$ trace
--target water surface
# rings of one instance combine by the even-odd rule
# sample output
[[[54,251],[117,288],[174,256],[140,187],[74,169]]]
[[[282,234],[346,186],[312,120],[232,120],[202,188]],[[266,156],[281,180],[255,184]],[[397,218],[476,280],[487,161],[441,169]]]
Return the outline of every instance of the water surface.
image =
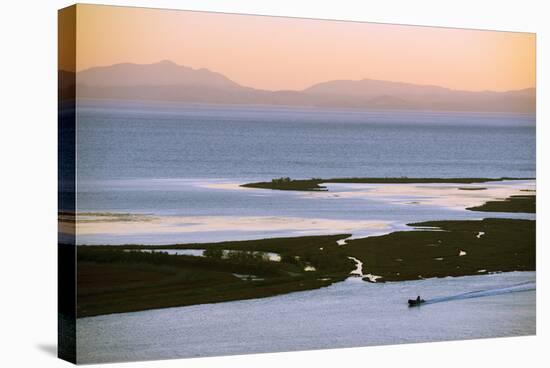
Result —
[[[404,228],[406,223],[427,220],[481,218],[481,214],[463,210],[468,206],[479,205],[490,199],[505,197],[533,187],[535,182],[479,184],[490,189],[485,191],[458,191],[459,185],[329,185],[329,193],[302,193],[238,188],[239,184],[285,176],[296,178],[321,177],[503,177],[535,177],[535,120],[533,115],[521,114],[408,111],[380,111],[243,106],[152,104],[84,101],[78,104],[78,212],[85,213],[135,214],[137,218],[99,218],[92,222],[79,217],[78,244],[113,244],[136,243],[161,244],[234,240],[333,233],[350,233],[356,237],[381,234]]]
[[[376,284],[367,283],[355,278],[320,289],[260,299],[211,304],[91,317],[77,320],[78,363],[98,363],[110,361],[175,358],[316,349],[508,336],[530,335],[536,332],[535,272],[513,272],[500,274]],[[407,299],[420,295],[427,300],[456,295],[478,290],[478,297],[458,298],[413,308],[407,307]]]

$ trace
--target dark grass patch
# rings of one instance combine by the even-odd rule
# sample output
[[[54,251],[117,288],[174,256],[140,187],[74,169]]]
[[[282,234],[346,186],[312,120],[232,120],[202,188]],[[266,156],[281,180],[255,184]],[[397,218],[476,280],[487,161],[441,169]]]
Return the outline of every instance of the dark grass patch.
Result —
[[[200,248],[211,249],[230,249],[244,251],[228,258],[210,257],[198,257],[160,253],[139,252],[140,249],[160,249],[164,247],[142,246],[78,246],[78,298],[77,309],[78,317],[152,309],[264,297],[291,292],[319,288],[345,279],[354,267],[354,263],[348,259],[342,248],[335,244],[337,240],[348,237],[347,235],[287,238],[201,244]],[[281,262],[269,261],[255,254],[262,251],[270,251],[282,254]],[[163,249],[185,249],[199,246],[195,244],[167,246]],[[255,275],[255,279],[243,280],[233,274]],[[305,266],[314,266],[316,271],[304,271]]]
[[[514,195],[504,200],[494,201],[490,201],[480,206],[466,208],[468,209],[466,210],[487,212],[522,213],[536,213],[536,195]]]
[[[410,224],[410,226],[439,228],[444,231],[433,231],[427,230],[395,232],[387,235],[346,241],[346,253],[359,259],[364,263],[364,272],[382,276],[384,281],[397,281],[436,277],[459,276],[480,274],[480,270],[486,272],[526,271],[535,269],[535,221],[510,219],[486,219],[479,221],[434,221]],[[461,251],[467,252],[465,256],[460,256]],[[480,232],[485,233],[479,237]]]
[[[240,186],[243,187],[279,190],[304,191],[327,191],[326,187],[319,185],[323,182],[322,179],[313,179],[295,180],[288,178],[271,179],[273,180],[270,182],[262,182],[243,184]]]

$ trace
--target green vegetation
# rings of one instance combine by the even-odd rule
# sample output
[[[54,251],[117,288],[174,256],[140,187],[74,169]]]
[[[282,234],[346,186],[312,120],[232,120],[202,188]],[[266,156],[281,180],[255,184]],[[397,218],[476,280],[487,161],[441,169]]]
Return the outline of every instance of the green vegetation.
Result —
[[[494,272],[535,270],[535,221],[511,219],[485,219],[478,221],[435,221],[410,224],[412,226],[437,228],[444,231],[419,230],[395,232],[390,234],[347,241],[346,253],[363,261],[364,272],[383,277],[378,281],[397,281],[437,277],[472,275]]]
[[[536,213],[536,195],[514,195],[504,200],[494,201],[490,201],[480,206],[466,208],[472,211],[495,212],[520,213]]]
[[[356,265],[347,257],[354,257],[363,262],[363,272],[379,276],[377,282],[410,280],[435,277],[474,275],[496,272],[535,270],[535,246],[536,222],[531,220],[489,219],[473,221],[433,221],[409,224],[423,229],[396,232],[380,236],[349,240],[341,247],[336,241],[348,238],[350,234],[282,238],[200,244],[100,246],[79,246],[77,250],[78,265],[77,270],[77,313],[78,317],[245,299],[258,298],[323,287],[347,278]],[[535,195],[511,196],[505,201],[492,201],[471,210],[507,212],[535,212]],[[161,251],[167,249],[205,249],[203,256],[171,255]],[[281,262],[270,261],[265,252],[279,253]]]
[[[482,183],[509,180],[528,180],[534,178],[510,178],[506,177],[498,178],[419,178],[397,177],[393,178],[389,177],[383,178],[337,178],[323,179],[319,178],[305,179],[293,179],[287,177],[283,178],[273,179],[271,182],[261,182],[242,184],[241,187],[280,190],[309,191],[326,191],[326,187],[321,186],[321,184],[332,183],[353,183],[376,184],[417,184],[440,183],[452,183],[463,184]]]
[[[478,221],[438,221],[410,224],[411,226],[439,228],[444,231],[420,230],[395,232],[387,235],[350,240],[342,247],[335,242],[350,235],[285,238],[203,244],[177,245],[165,246],[172,249],[206,248],[206,257],[200,257],[143,252],[137,250],[157,248],[152,246],[79,246],[78,251],[78,317],[113,313],[264,297],[297,291],[320,288],[345,279],[354,268],[354,264],[347,256],[355,257],[363,262],[363,272],[381,276],[377,282],[410,280],[422,278],[473,275],[493,272],[535,270],[535,221],[511,219],[486,219]],[[281,262],[270,261],[260,254],[267,251],[281,253]],[[229,257],[220,257],[225,249],[233,249]],[[316,271],[304,271],[311,265]]]
[[[354,267],[354,262],[348,259],[342,248],[337,245],[336,241],[350,236],[342,235],[256,240],[205,244],[200,244],[200,248],[206,249],[205,257],[174,255],[158,252],[141,252],[136,250],[158,248],[151,246],[79,246],[77,254],[78,260],[78,300],[77,313],[78,317],[198,304],[265,297],[290,292],[320,288],[345,279]],[[268,251],[281,253],[281,262],[268,261],[261,253]],[[198,248],[194,245],[176,245],[165,248]],[[223,250],[235,250],[222,259]],[[305,271],[305,267],[314,267],[316,271]]]
[[[495,272],[535,270],[535,221],[512,219],[485,219],[474,221],[433,221],[409,224],[423,229],[396,232],[386,235],[350,240],[340,247],[336,241],[348,238],[349,234],[235,241],[204,244],[97,246],[79,246],[77,251],[78,265],[77,316],[82,317],[106,314],[265,297],[297,291],[320,288],[345,279],[356,266],[349,257],[354,257],[363,262],[363,273],[379,276],[376,282],[411,280],[434,277],[474,275]],[[289,178],[280,178],[268,183],[244,184],[253,187],[286,190],[326,190],[320,183],[474,183],[512,178],[492,179],[470,178],[452,179],[366,178],[293,180]],[[501,201],[490,201],[481,206],[468,208],[473,211],[535,213],[536,195],[517,195]],[[203,256],[171,255],[162,251],[169,249],[205,249]],[[271,261],[265,252],[280,254],[280,261]],[[463,190],[479,190],[486,189],[464,187]]]
[[[282,190],[305,191],[327,191],[326,187],[319,185],[324,181],[321,179],[314,179],[316,178],[300,180],[294,180],[286,177],[284,178],[272,179],[272,182],[266,182],[250,183],[241,185],[241,187],[259,188],[264,189]]]

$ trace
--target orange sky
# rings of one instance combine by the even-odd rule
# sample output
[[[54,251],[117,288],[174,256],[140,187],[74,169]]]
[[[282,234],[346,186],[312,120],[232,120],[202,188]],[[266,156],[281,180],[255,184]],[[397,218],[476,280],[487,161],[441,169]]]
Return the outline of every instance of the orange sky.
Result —
[[[319,82],[337,79],[360,79],[367,78],[444,86],[455,89],[472,90],[510,90],[535,86],[535,35],[528,33],[497,32],[410,26],[258,16],[89,5],[77,5],[77,70],[124,62],[151,63],[166,59],[194,68],[206,68],[223,74],[236,82],[246,86],[271,90],[288,89],[302,89]]]

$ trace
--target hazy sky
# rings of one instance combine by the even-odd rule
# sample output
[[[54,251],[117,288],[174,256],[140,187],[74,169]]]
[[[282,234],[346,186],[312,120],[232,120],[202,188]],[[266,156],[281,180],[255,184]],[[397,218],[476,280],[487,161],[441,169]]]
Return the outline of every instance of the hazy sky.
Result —
[[[124,62],[151,63],[166,59],[194,68],[206,68],[221,73],[240,84],[251,87],[274,90],[285,89],[302,89],[319,82],[337,79],[360,79],[367,78],[444,86],[455,89],[474,90],[505,90],[535,87],[535,35],[526,33],[497,32],[365,23],[179,11],[87,5],[77,5],[77,70]]]

